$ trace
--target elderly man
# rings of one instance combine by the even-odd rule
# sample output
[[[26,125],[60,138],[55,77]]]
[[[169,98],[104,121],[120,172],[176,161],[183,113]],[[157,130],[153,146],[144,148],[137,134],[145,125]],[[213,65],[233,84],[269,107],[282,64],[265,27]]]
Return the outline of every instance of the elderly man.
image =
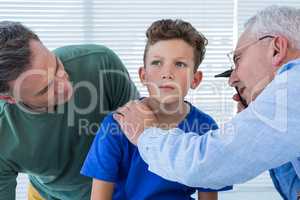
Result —
[[[3,21],[0,25],[0,99],[0,157],[0,200],[15,200],[16,178],[19,172],[28,173],[30,182],[29,199],[34,200],[46,199],[81,200],[90,199],[92,180],[80,175],[80,170],[99,123],[109,111],[114,110],[128,101],[137,97],[137,90],[130,80],[126,69],[118,57],[108,48],[98,45],[78,45],[62,47],[51,52],[45,47],[36,34],[19,23]]]
[[[239,101],[239,108],[243,109],[242,101],[248,107],[239,113],[230,121],[224,124],[221,129],[213,131],[201,137],[192,133],[185,134],[178,129],[164,130],[156,128],[148,128],[155,120],[155,114],[151,113],[147,106],[136,102],[132,102],[121,108],[115,116],[131,141],[137,144],[141,155],[148,164],[151,171],[171,180],[180,182],[191,186],[215,188],[220,188],[227,185],[244,182],[258,175],[264,171],[272,168],[271,173],[275,185],[284,199],[296,199],[300,189],[300,162],[297,158],[300,154],[300,100],[300,86],[299,82],[300,72],[300,10],[295,8],[271,6],[259,12],[245,24],[245,29],[238,41],[236,48],[233,52],[234,69],[229,81],[232,86],[236,87],[241,99],[235,94],[234,99]]]

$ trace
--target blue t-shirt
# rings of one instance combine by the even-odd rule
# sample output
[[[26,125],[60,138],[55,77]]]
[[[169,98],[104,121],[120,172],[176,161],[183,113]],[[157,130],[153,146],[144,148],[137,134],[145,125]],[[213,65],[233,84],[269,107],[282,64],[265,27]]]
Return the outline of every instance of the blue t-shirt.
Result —
[[[83,166],[81,170],[81,174],[90,177],[101,180],[115,183],[113,195],[113,200],[127,200],[125,199],[136,200],[148,199],[163,200],[169,199],[176,200],[185,200],[192,199],[191,196],[197,190],[202,192],[221,191],[233,189],[231,186],[226,187],[219,190],[212,190],[204,188],[192,188],[176,182],[169,181],[149,171],[148,170],[148,166],[141,157],[136,146],[130,143],[121,130],[117,122],[113,119],[112,114],[109,114],[103,121],[94,140]],[[212,129],[217,129],[217,126],[214,120],[208,115],[202,112],[190,104],[190,111],[186,117],[177,127],[187,132],[194,132],[201,135]]]

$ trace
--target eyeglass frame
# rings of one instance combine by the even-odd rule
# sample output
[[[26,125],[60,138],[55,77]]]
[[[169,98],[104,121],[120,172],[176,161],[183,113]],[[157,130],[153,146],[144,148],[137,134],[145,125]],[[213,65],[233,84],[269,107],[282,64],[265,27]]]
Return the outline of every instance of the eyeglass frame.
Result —
[[[246,49],[255,44],[267,38],[275,38],[275,36],[271,35],[265,35],[259,38],[258,39],[258,40],[253,41],[243,46],[228,53],[225,55],[227,56],[229,60],[231,65],[230,68],[231,70],[235,71],[237,67],[235,66],[237,65],[235,59],[236,59],[236,55],[234,53],[238,51],[236,50],[242,49]]]

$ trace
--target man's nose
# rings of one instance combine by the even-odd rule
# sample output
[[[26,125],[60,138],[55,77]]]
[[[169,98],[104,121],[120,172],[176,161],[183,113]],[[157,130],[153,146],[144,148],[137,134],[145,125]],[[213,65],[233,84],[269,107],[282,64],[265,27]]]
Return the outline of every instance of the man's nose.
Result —
[[[65,70],[61,69],[57,72],[57,77],[59,80],[63,80],[68,79],[68,75]]]
[[[233,70],[228,80],[228,84],[232,87],[236,87],[238,82],[239,82],[239,79],[236,72]]]

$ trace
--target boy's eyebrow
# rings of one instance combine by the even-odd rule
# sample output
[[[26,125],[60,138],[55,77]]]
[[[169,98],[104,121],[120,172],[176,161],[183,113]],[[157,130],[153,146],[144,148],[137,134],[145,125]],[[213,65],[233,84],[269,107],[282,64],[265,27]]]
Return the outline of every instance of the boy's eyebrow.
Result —
[[[152,56],[155,58],[162,58],[162,56],[156,55]]]
[[[54,79],[54,78],[47,84],[47,85],[34,95],[35,96],[37,96],[45,94],[48,90],[51,85],[52,83],[53,85]],[[58,60],[56,56],[55,55],[56,64],[56,68],[54,74],[53,78],[54,76],[55,78],[55,76],[57,73],[59,66]]]
[[[183,57],[176,57],[172,59],[176,59],[179,60],[177,59],[184,60],[186,63],[189,59],[190,58]],[[162,60],[166,58],[163,57],[158,55],[154,55],[153,54],[152,59],[162,59]]]
[[[155,58],[159,58],[164,59],[164,57],[162,56],[156,55],[152,56]],[[187,60],[189,58],[183,57],[179,56],[181,57],[175,57],[175,59],[186,59]]]
[[[177,57],[174,59],[178,59],[189,60],[189,58],[183,57]]]

